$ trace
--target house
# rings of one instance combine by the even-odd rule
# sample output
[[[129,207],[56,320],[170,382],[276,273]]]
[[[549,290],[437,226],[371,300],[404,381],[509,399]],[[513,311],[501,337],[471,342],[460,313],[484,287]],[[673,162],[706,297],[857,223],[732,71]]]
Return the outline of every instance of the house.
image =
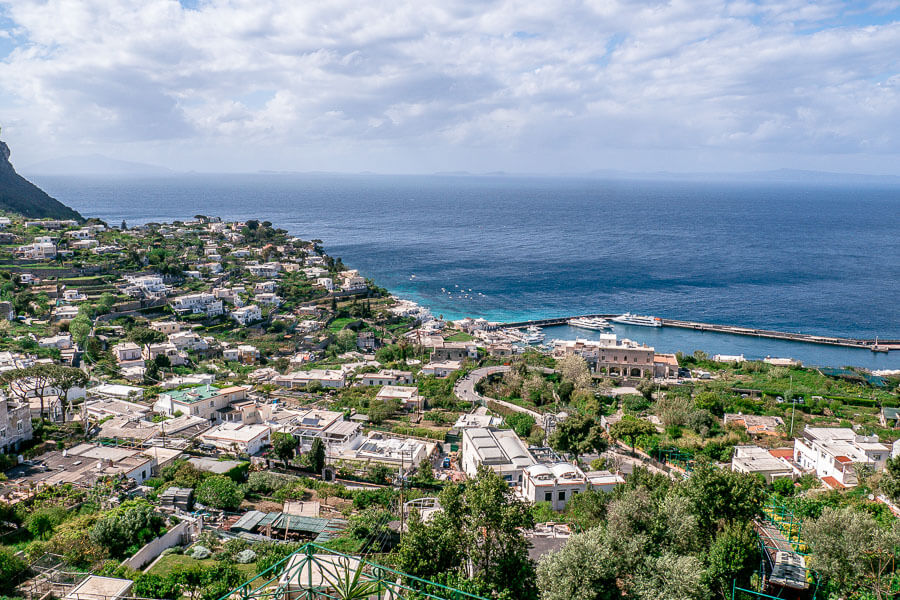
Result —
[[[132,596],[131,592],[133,584],[133,581],[129,579],[123,579],[93,575],[88,575],[65,596],[63,600],[118,600]]]
[[[149,328],[169,336],[171,342],[171,334],[177,333],[182,330],[182,325],[180,322],[168,320],[169,321],[155,321],[150,323]]]
[[[246,399],[249,387],[235,386],[220,389],[207,385],[181,390],[173,390],[161,393],[153,408],[155,412],[170,416],[180,413],[185,415],[198,416],[205,419],[213,420],[217,411],[228,406],[234,402]]]
[[[342,370],[327,370],[315,369],[307,371],[295,371],[285,375],[276,376],[273,380],[274,384],[290,389],[305,386],[316,383],[326,388],[343,388],[346,384],[346,372]]]
[[[56,348],[62,350],[72,348],[73,344],[71,335],[66,334],[66,335],[59,334],[54,336],[38,339],[38,345],[43,348]]]
[[[38,260],[51,260],[57,257],[57,247],[52,238],[45,236],[37,237],[31,244],[20,246],[15,253],[25,259]]]
[[[110,417],[122,417],[132,420],[141,420],[149,417],[151,410],[148,406],[125,400],[106,397],[93,397],[85,400],[84,410],[91,417],[98,420]],[[89,389],[89,393],[93,391]]]
[[[224,307],[222,301],[216,298],[214,294],[205,293],[188,294],[170,299],[169,304],[176,313],[181,314],[205,314],[209,316],[215,316],[224,314]]]
[[[167,358],[171,366],[179,366],[187,364],[188,360],[185,354],[179,351],[175,344],[167,341],[162,343],[148,344],[144,349],[142,355],[145,361],[153,361],[162,356]]]
[[[258,294],[261,293],[274,293],[276,290],[278,285],[277,282],[269,280],[270,281],[261,282],[254,284],[254,292]]]
[[[460,369],[462,365],[460,361],[446,360],[448,361],[436,362],[430,362],[423,366],[421,371],[423,375],[431,375],[438,378],[443,378]]]
[[[206,339],[202,337],[195,332],[191,331],[180,331],[168,334],[168,339],[169,343],[173,344],[178,351],[202,351],[209,349],[209,344]]]
[[[361,385],[366,386],[409,385],[413,384],[413,377],[412,372],[399,370],[382,369],[375,373],[368,373],[361,376]]]
[[[140,275],[136,276],[125,276],[126,285],[124,286],[123,291],[127,295],[138,298],[159,298],[164,297],[169,293],[170,289],[164,282],[163,278],[159,275]]]
[[[260,452],[262,448],[270,444],[270,428],[265,425],[256,424],[222,423],[201,434],[199,438],[205,443],[210,444],[224,451],[235,451],[253,456]]]
[[[313,441],[317,438],[322,438],[325,442],[325,432],[334,425],[343,421],[343,412],[313,409],[309,410],[295,411],[295,416],[287,422],[287,427],[281,427],[295,436],[298,440],[301,450],[306,451],[311,447]]]
[[[68,483],[85,487],[91,486],[101,478],[123,476],[141,484],[156,473],[157,469],[156,459],[139,450],[82,443],[68,449],[51,451],[34,458],[27,463],[21,464],[7,472],[10,481],[21,484],[31,484],[34,488],[53,487]]]
[[[654,373],[655,353],[654,348],[626,339],[618,339],[615,334],[599,334],[597,339],[556,340],[554,344],[553,355],[557,359],[573,354],[580,356],[586,360],[591,371],[596,375],[641,378]]]
[[[453,361],[462,361],[466,359],[478,359],[477,345],[471,342],[448,342],[440,340],[434,345],[430,359],[432,362]]]
[[[53,308],[53,315],[56,320],[60,321],[71,320],[78,316],[79,312],[78,307],[67,305],[61,305]]]
[[[492,416],[488,414],[465,413],[459,416],[453,427],[455,429],[460,430],[470,428],[481,428],[498,427],[504,422],[501,417]]]
[[[22,443],[31,440],[33,435],[30,408],[29,404],[6,396],[0,391],[0,453],[9,454],[18,451]]]
[[[223,359],[229,361],[240,362],[244,364],[252,364],[260,358],[260,352],[255,346],[245,344],[235,347],[223,348]]]
[[[492,428],[470,428],[462,430],[462,443],[460,449],[462,470],[471,478],[475,478],[479,466],[487,466],[512,486],[522,485],[525,469],[537,462],[513,430],[500,430]]]
[[[254,277],[273,278],[278,277],[281,269],[281,264],[278,262],[271,262],[263,264],[249,264],[245,267]]]
[[[385,386],[377,393],[376,398],[382,400],[395,400],[399,401],[402,407],[407,410],[419,410],[423,408],[424,402],[424,398],[419,396],[417,388],[413,387],[389,386]]]
[[[260,293],[255,295],[253,299],[255,303],[265,306],[280,306],[282,302],[282,298],[273,293]]]
[[[112,350],[120,367],[127,366],[144,366],[144,361],[141,349],[138,345],[132,342],[122,342],[113,346]]]
[[[679,364],[676,355],[671,353],[655,353],[653,360],[653,376],[659,378],[675,378],[678,376]]]
[[[624,479],[619,475],[608,472],[591,472],[592,478],[578,467],[565,461],[548,464],[534,464],[523,469],[523,478],[519,493],[522,498],[531,503],[548,502],[553,510],[560,511],[564,510],[567,503],[579,493],[583,493],[589,489],[595,489],[605,491],[611,491],[616,485],[625,484]]]
[[[854,486],[858,484],[857,470],[861,467],[879,471],[891,454],[891,448],[879,442],[878,436],[861,436],[849,428],[820,428],[807,426],[799,437],[795,438],[793,461],[801,468],[807,471],[813,471],[829,487],[833,489]]]
[[[409,438],[393,437],[382,432],[372,431],[355,450],[330,451],[329,456],[336,459],[343,459],[366,463],[375,463],[385,465],[402,472],[406,473],[418,466],[421,462],[434,452],[436,445]]]
[[[248,324],[262,319],[262,314],[259,306],[252,304],[247,306],[237,308],[231,311],[231,317],[237,322],[242,325],[248,325]]]
[[[334,289],[334,284],[332,279],[327,277],[320,277],[315,279],[315,285],[322,287],[328,292],[332,292]]]
[[[713,362],[730,363],[742,363],[746,361],[744,354],[737,355],[733,355],[717,354],[712,357]]]
[[[732,460],[732,470],[741,473],[762,475],[768,484],[776,479],[787,477],[793,479],[801,474],[800,470],[789,462],[793,454],[793,449],[768,449],[752,445],[748,446],[736,446]]]
[[[63,301],[72,303],[76,303],[81,302],[87,299],[87,296],[76,289],[66,289],[63,293]]]

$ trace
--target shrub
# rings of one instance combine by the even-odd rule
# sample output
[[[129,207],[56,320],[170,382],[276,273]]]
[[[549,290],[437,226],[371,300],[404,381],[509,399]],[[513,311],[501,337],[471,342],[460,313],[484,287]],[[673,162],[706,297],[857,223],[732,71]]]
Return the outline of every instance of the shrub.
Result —
[[[200,560],[206,559],[210,557],[211,553],[209,549],[204,546],[197,545],[192,548],[190,556],[195,559]]]
[[[235,558],[235,561],[240,564],[248,564],[256,561],[258,555],[251,549],[246,549],[237,554]]]
[[[233,480],[228,477],[220,475],[215,475],[204,480],[197,489],[197,500],[204,505],[214,508],[226,510],[234,510],[239,507],[243,496],[238,486]]]

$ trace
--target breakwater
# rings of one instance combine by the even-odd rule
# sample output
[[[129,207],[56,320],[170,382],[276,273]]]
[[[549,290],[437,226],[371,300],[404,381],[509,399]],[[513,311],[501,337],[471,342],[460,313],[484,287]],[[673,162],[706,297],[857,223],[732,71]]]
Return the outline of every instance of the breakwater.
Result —
[[[895,340],[848,338],[776,331],[729,325],[714,324],[690,321],[661,318],[662,327],[671,327],[736,335],[785,340],[807,343],[867,349],[877,352],[887,352],[893,350],[900,350],[900,340]],[[566,325],[570,319],[582,317],[591,318],[602,318],[609,319],[619,315],[613,314],[591,314],[575,316],[541,319],[497,324],[497,328],[506,328],[519,329],[532,326],[545,327]]]

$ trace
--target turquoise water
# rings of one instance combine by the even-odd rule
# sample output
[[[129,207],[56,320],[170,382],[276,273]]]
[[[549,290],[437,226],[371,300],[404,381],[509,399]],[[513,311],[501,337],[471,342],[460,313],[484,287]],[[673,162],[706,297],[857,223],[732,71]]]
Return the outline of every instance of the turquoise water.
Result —
[[[228,219],[256,218],[270,221],[302,237],[323,239],[327,250],[394,292],[416,300],[447,317],[478,316],[501,321],[581,314],[631,312],[681,319],[835,336],[900,339],[900,188],[758,184],[493,177],[283,175],[263,174],[126,179],[35,177],[35,181],[54,196],[85,214],[117,224],[123,219],[132,224],[212,214]],[[657,333],[634,333],[637,339],[647,335],[661,349],[705,350],[758,355],[810,355],[810,363],[834,365],[861,364],[900,368],[900,352],[886,357],[859,350],[802,345],[665,328]]]

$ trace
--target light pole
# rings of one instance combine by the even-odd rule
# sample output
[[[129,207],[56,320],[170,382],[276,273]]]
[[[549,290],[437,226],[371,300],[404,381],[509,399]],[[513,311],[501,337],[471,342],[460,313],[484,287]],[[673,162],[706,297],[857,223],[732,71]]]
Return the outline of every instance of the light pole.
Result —
[[[792,375],[790,378],[789,391],[788,395],[789,395],[792,405],[792,409],[790,430],[789,437],[793,439],[793,430],[794,418],[796,402],[792,395]]]

